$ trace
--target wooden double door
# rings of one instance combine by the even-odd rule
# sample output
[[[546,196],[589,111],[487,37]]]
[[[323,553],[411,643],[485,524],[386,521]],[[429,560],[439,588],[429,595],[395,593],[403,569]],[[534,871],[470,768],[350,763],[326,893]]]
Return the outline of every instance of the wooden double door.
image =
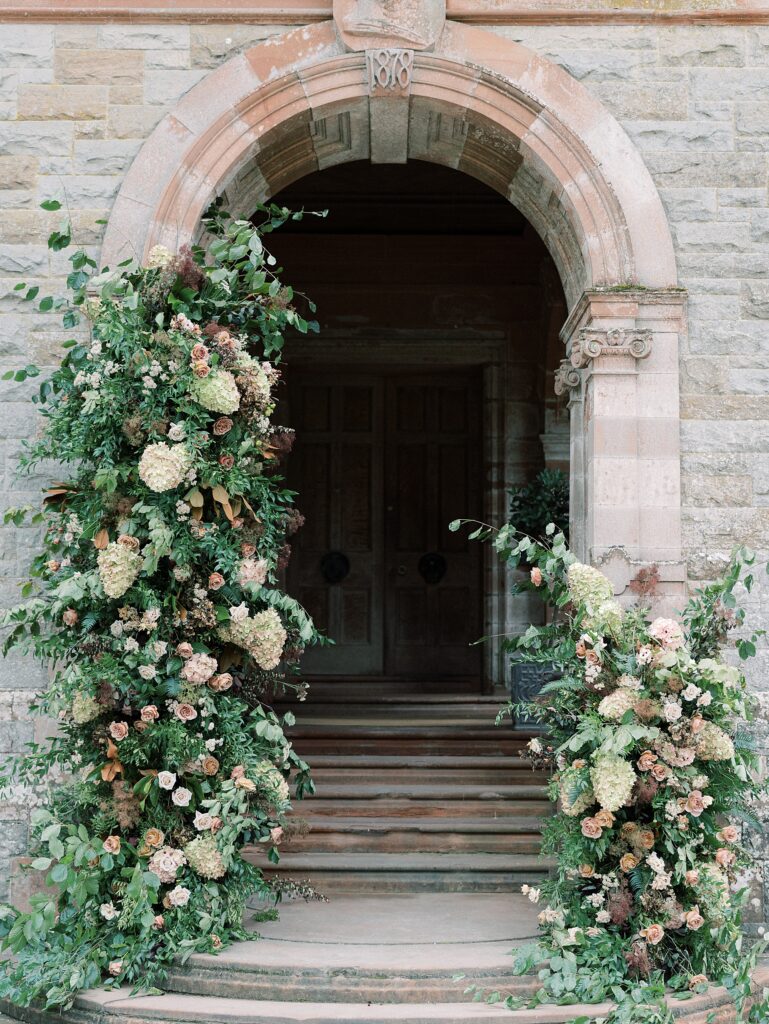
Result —
[[[482,473],[481,380],[479,371],[399,372],[291,368],[288,372],[288,420],[298,433],[288,468],[288,484],[299,493],[297,503],[307,521],[295,538],[286,584],[335,644],[331,647],[310,649],[302,660],[305,673],[344,676],[406,677],[437,680],[464,677],[480,681],[481,651],[475,644],[482,632],[481,547],[467,540],[467,530],[452,533],[447,526],[454,518],[482,518]]]

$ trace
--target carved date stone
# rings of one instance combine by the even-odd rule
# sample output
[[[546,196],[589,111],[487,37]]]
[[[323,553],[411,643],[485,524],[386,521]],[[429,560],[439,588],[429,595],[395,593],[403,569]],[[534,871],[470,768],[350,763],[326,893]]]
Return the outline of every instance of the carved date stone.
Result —
[[[510,689],[511,699],[514,704],[521,702],[530,702],[534,700],[545,684],[559,678],[560,675],[552,664],[533,664],[512,660]],[[517,729],[524,729],[534,727],[540,727],[540,723],[528,716],[514,717],[513,727]]]

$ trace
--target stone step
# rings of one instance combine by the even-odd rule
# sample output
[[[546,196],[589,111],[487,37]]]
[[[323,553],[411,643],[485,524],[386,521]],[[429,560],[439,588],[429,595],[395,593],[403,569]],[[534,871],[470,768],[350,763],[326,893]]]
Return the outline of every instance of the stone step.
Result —
[[[524,784],[488,785],[447,782],[443,783],[391,782],[387,776],[378,782],[329,781],[312,796],[305,799],[313,804],[322,800],[357,800],[374,801],[410,798],[417,800],[434,800],[446,803],[469,801],[498,800],[542,800],[548,798],[546,785]]]
[[[490,756],[499,758],[520,756],[530,735],[516,732],[496,730],[494,734],[485,734],[481,737],[470,735],[463,737],[450,732],[443,736],[421,735],[415,730],[412,735],[398,735],[394,732],[384,735],[335,732],[328,734],[306,732],[300,736],[293,728],[287,731],[298,753],[309,762],[314,763],[318,756],[387,756],[400,758],[402,763],[410,763],[420,756],[437,756],[445,758],[466,758]]]
[[[258,861],[268,877],[288,877],[298,880],[308,880],[319,893],[435,893],[458,892],[467,893],[508,892],[524,883],[540,882],[554,865],[552,859],[530,854],[504,853],[422,853],[418,852],[372,853],[286,852],[278,865],[266,865],[262,856]]]
[[[299,853],[320,852],[376,852],[395,854],[408,852],[431,853],[498,853],[537,854],[541,846],[541,837],[538,833],[504,834],[486,832],[470,833],[455,831],[429,832],[394,829],[386,831],[381,829],[371,830],[347,827],[344,818],[338,829],[319,829],[315,825],[308,834],[289,837],[281,845],[281,852]]]
[[[480,1021],[498,1021],[510,1024],[567,1024],[577,1019],[595,1020],[606,1016],[613,1006],[609,1003],[557,1006],[546,1004],[531,1010],[508,1011],[503,1007],[463,1001],[427,1004],[400,1003],[384,1004],[367,1003],[293,1002],[243,999],[173,993],[131,997],[128,987],[106,993],[96,991],[87,993],[77,999],[73,1009],[61,1015],[30,1008],[15,1008],[2,1004],[11,1019],[32,1024],[155,1024],[160,1021],[170,1024],[317,1024],[476,1024]],[[676,1020],[690,1024],[734,1024],[736,1016],[731,998],[725,989],[717,989],[686,1001],[670,1000],[670,1008]]]
[[[408,723],[425,720],[437,723],[446,720],[461,722],[476,722],[493,726],[498,713],[508,702],[495,699],[480,704],[477,700],[442,700],[433,702],[397,700],[344,700],[311,702],[297,707],[276,703],[275,708],[279,713],[290,709],[301,722],[327,718],[337,720],[369,720],[388,719]]]
[[[408,765],[404,765],[403,759],[400,755],[384,754],[348,754],[341,750],[336,753],[316,755],[313,759],[313,773],[323,770],[335,769],[355,771],[370,769],[398,769],[412,773],[418,769],[456,770],[465,769],[491,770],[495,769],[508,770],[526,770],[531,772],[531,763],[527,758],[512,756],[487,756],[481,748],[474,756],[430,755],[421,755],[410,759]]]
[[[345,765],[330,767],[318,766],[313,762],[312,775],[319,792],[331,785],[347,782],[354,779],[356,783],[380,783],[385,786],[408,783],[420,780],[447,786],[539,784],[544,786],[548,776],[543,772],[534,773],[531,768],[487,767],[480,765],[470,768],[453,767],[448,764],[423,771],[417,770],[412,766],[392,767],[352,767]]]
[[[552,803],[542,798],[465,799],[446,802],[439,797],[427,799],[359,798],[355,799],[327,798],[320,795],[303,800],[295,805],[293,816],[300,819],[307,817],[352,817],[356,816],[376,818],[403,817],[433,817],[443,819],[476,817],[491,821],[524,816],[545,816],[552,813]]]

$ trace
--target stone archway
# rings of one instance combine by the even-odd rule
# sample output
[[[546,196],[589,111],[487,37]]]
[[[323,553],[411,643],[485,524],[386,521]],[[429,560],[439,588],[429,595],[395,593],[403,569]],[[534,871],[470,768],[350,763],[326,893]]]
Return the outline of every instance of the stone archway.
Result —
[[[685,579],[681,561],[678,378],[678,336],[685,328],[684,294],[678,289],[672,240],[659,197],[643,162],[619,124],[580,84],[551,62],[485,31],[445,21],[431,9],[430,24],[377,29],[354,20],[351,0],[338,0],[337,21],[300,29],[260,44],[227,62],[192,89],[164,119],[140,151],[118,195],[103,243],[103,264],[145,254],[156,243],[174,247],[196,236],[204,209],[215,196],[225,194],[231,211],[244,213],[292,181],[312,171],[350,160],[403,163],[412,158],[442,163],[485,181],[521,210],[543,238],[558,268],[571,312],[562,331],[566,357],[555,379],[556,391],[570,396],[573,540],[580,557],[604,564],[621,594],[639,563],[658,562],[666,593],[680,597]]]

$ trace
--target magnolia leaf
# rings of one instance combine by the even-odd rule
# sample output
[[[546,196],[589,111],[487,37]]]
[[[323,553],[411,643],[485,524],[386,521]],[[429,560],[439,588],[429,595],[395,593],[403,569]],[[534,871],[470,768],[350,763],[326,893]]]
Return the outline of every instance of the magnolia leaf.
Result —
[[[229,496],[225,488],[220,485],[215,485],[212,489],[212,495],[215,501],[221,504],[226,516],[230,522],[234,519],[233,511],[230,502]]]
[[[186,502],[193,508],[202,508],[204,503],[204,497],[199,488],[192,488],[185,496]]]
[[[102,550],[106,549],[109,543],[109,531],[105,528],[101,528],[96,534],[93,539],[93,545],[98,550]]]

